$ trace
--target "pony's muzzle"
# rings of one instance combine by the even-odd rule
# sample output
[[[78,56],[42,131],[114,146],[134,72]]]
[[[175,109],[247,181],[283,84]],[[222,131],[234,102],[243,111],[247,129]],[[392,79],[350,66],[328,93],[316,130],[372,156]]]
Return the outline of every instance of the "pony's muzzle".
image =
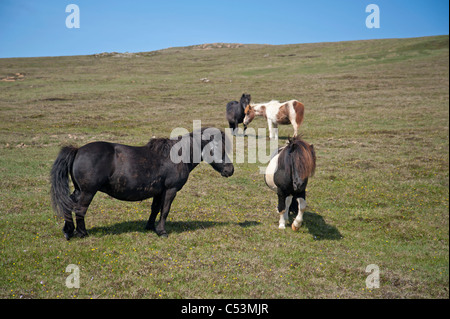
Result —
[[[294,179],[293,183],[293,187],[294,191],[298,191],[302,189],[301,188],[303,184],[303,180],[299,178],[295,179]]]
[[[234,166],[231,164],[227,165],[226,164],[223,170],[222,169],[221,175],[224,177],[229,177],[233,175],[234,171]]]

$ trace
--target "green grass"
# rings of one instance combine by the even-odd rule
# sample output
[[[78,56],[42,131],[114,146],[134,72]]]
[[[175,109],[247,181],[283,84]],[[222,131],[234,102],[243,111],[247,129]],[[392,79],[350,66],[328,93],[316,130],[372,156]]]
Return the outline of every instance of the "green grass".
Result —
[[[448,298],[449,270],[449,93],[448,36],[435,37],[275,46],[247,45],[237,48],[202,48],[198,46],[140,53],[129,58],[111,55],[13,59],[0,59],[0,79],[20,72],[26,76],[21,80],[0,83],[0,298]],[[166,240],[144,230],[152,200],[133,203],[117,201],[99,192],[90,207],[85,220],[90,237],[65,241],[61,232],[62,224],[51,210],[48,179],[51,166],[61,146],[70,143],[79,145],[98,140],[143,145],[153,136],[167,137],[176,126],[191,130],[193,120],[221,128],[228,127],[224,114],[226,102],[239,98],[243,91],[252,94],[253,101],[298,99],[306,105],[305,120],[300,130],[305,140],[314,144],[317,154],[317,171],[308,186],[306,219],[299,232],[277,229],[276,195],[266,187],[257,163],[235,164],[235,175],[225,180],[205,162],[195,169],[173,203],[167,226],[170,237]],[[371,263],[380,268],[380,289],[367,289],[365,269]],[[80,289],[69,289],[65,285],[69,263],[80,266]],[[291,126],[280,126],[280,146],[292,132]],[[255,119],[250,128],[267,127],[264,119]]]

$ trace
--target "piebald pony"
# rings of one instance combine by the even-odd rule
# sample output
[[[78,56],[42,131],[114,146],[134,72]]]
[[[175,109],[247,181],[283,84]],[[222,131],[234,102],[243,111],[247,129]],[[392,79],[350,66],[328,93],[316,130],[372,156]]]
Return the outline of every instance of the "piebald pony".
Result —
[[[308,182],[308,178],[314,175],[316,164],[316,158],[314,146],[298,138],[290,138],[287,146],[278,149],[276,154],[274,154],[267,167],[265,172],[264,179],[268,187],[277,193],[278,199],[278,205],[277,210],[280,216],[279,223],[279,228],[284,230],[286,222],[290,219],[288,215],[290,210],[297,210],[290,204],[296,201],[298,213],[291,226],[294,231],[298,230],[302,224],[303,220],[303,214],[306,208],[306,189]]]

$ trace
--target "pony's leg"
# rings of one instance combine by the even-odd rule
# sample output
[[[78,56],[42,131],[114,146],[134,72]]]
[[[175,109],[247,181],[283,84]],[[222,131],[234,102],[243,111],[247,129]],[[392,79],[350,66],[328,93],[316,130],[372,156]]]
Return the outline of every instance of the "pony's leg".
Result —
[[[73,237],[75,229],[75,225],[73,219],[71,210],[65,210],[63,216],[64,214],[64,220],[63,233],[66,239],[68,240],[72,237]],[[80,196],[80,191],[79,189],[75,189],[75,190],[70,196],[70,198],[74,204],[74,205],[78,202],[79,194]]]
[[[278,140],[278,124],[273,124],[273,131],[274,139],[277,140]]]
[[[292,126],[293,126],[294,132],[293,136],[294,138],[297,137],[298,133],[298,127],[299,127],[296,121],[295,120],[291,122]]]
[[[235,123],[233,123],[229,122],[229,126],[232,132],[232,135],[237,135],[238,127],[239,126]]]
[[[62,230],[66,240],[69,240],[74,234],[75,227],[72,216],[72,212],[70,211],[64,211],[64,225]]]
[[[269,130],[269,138],[272,139],[273,137],[273,124],[271,120],[269,119],[267,119],[268,126]]]
[[[278,139],[278,124],[273,122],[269,119],[267,119],[269,129],[270,139]]]
[[[281,196],[279,196],[278,212],[280,216],[279,223],[279,229],[285,229],[285,225],[287,220],[289,219],[288,215],[289,211],[289,208],[291,204],[293,196],[288,196],[284,198]]]
[[[147,230],[151,230],[155,231],[156,230],[155,225],[155,221],[157,216],[161,209],[162,199],[162,195],[160,194],[153,198],[153,200],[151,208],[151,214],[145,228]]]
[[[165,223],[170,210],[171,205],[176,195],[177,189],[173,188],[173,189],[166,190],[165,194],[164,194],[161,212],[161,215],[160,220],[156,228],[156,233],[160,236],[164,237],[168,237],[167,233],[165,229]]]
[[[88,235],[85,225],[85,223],[84,219],[88,208],[92,200],[95,195],[95,193],[90,193],[81,191],[80,196],[79,194],[78,200],[75,204],[74,212],[75,212],[77,236],[82,237],[84,237]]]
[[[294,221],[291,226],[294,231],[299,231],[297,230],[301,227],[303,220],[303,216],[304,210],[305,210],[307,205],[305,199],[300,197],[297,199],[298,203],[298,213]]]
[[[72,212],[70,211],[68,212],[64,212],[64,225],[62,230],[65,237],[68,241],[72,236],[73,238],[75,228],[72,216]]]

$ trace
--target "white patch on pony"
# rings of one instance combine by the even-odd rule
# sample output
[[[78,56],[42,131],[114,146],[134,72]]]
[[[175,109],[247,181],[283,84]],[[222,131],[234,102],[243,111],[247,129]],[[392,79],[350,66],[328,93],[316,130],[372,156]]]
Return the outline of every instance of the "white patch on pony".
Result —
[[[279,225],[279,229],[285,229],[285,226],[286,222],[289,218],[288,216],[289,210],[290,204],[291,206],[293,196],[287,196],[285,200],[285,208],[283,211],[279,212],[280,216]]]
[[[277,187],[275,184],[274,179],[274,175],[277,170],[278,166],[278,160],[279,154],[277,154],[270,160],[269,164],[266,169],[264,178],[267,185],[270,189],[276,192],[277,191]]]
[[[285,222],[284,215],[284,211],[280,212],[280,214],[279,227],[277,228],[281,229],[285,229]]]
[[[300,209],[303,210],[306,208],[307,204],[305,199],[303,198],[298,198],[297,200],[299,204]]]
[[[288,105],[289,116],[289,120],[290,120],[292,124],[297,124],[296,121],[296,113],[294,108],[293,105],[294,100],[290,101],[289,100],[286,104]]]
[[[303,216],[304,210],[305,210],[307,205],[305,199],[301,198],[297,198],[299,210],[298,213],[292,225],[292,229],[295,231],[296,231],[301,227],[303,220]]]

